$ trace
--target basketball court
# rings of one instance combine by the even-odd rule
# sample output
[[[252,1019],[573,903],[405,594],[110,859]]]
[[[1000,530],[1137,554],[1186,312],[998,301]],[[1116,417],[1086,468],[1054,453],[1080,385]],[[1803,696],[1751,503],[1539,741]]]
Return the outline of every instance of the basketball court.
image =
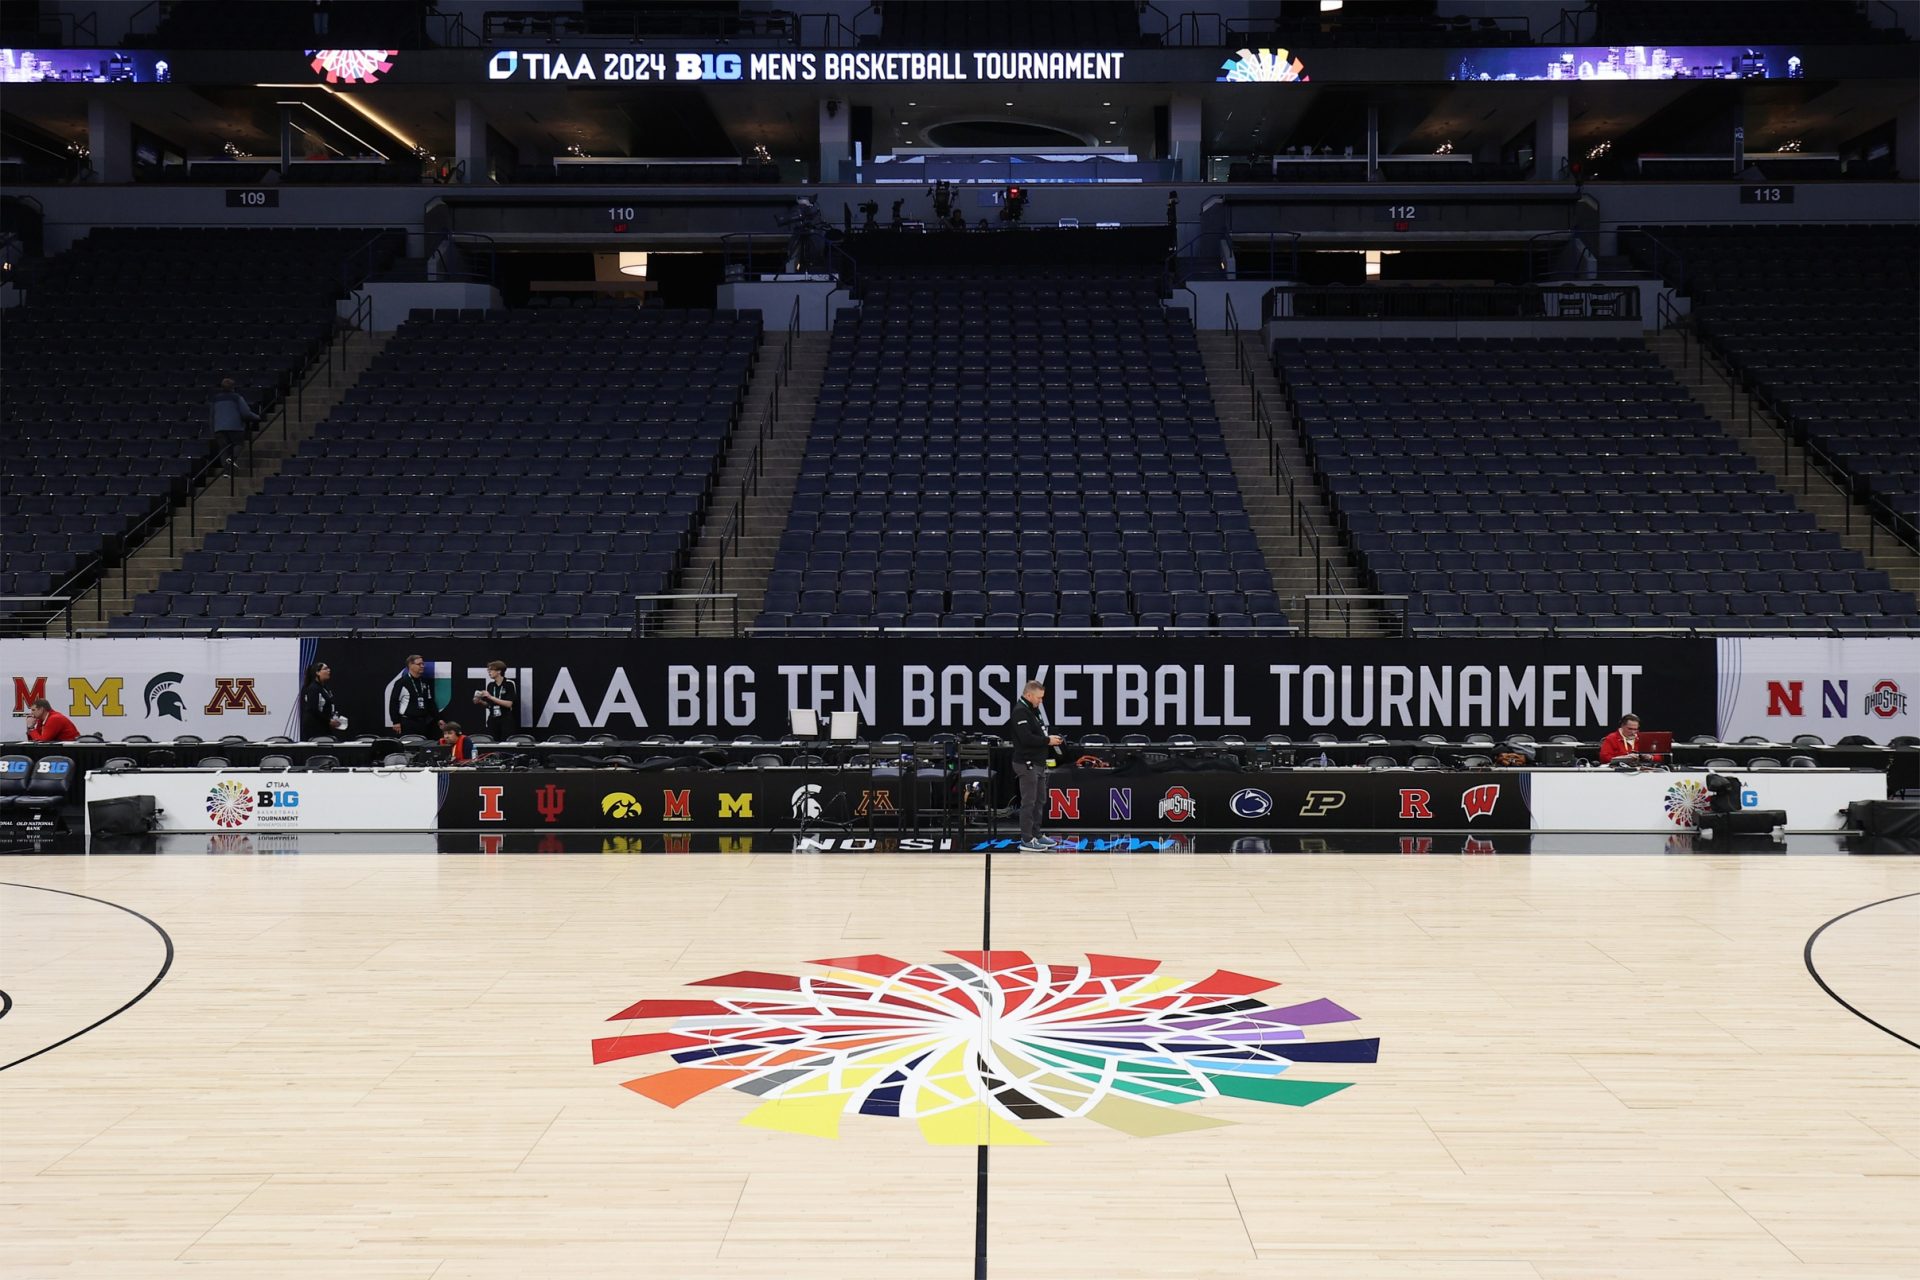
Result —
[[[0,865],[0,1200],[7,1276],[257,1276],[1302,1277],[1906,1277],[1920,1272],[1913,1218],[1920,1173],[1920,863],[1893,856],[1008,855],[422,856],[347,854],[291,857],[19,857]]]

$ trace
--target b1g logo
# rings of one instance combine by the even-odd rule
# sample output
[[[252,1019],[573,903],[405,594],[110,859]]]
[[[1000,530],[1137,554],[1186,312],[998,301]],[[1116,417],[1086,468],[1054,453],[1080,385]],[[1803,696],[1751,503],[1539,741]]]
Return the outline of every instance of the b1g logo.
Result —
[[[675,79],[679,81],[735,81],[743,78],[743,63],[740,55],[731,53],[713,54],[677,53],[675,57]]]
[[[285,811],[298,808],[300,804],[300,794],[297,790],[269,789],[259,793],[258,806],[261,810],[274,809]]]

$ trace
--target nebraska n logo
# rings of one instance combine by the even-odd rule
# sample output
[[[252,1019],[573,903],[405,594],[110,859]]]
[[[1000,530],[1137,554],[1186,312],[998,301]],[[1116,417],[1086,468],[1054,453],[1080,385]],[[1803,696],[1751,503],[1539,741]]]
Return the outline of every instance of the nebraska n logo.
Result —
[[[1500,795],[1501,785],[1497,783],[1481,784],[1468,789],[1462,794],[1462,808],[1466,818],[1470,822],[1478,817],[1492,815]]]
[[[227,711],[243,711],[249,715],[267,715],[268,711],[255,692],[255,678],[217,677],[215,683],[215,691],[203,710],[203,714],[210,716],[220,715]]]

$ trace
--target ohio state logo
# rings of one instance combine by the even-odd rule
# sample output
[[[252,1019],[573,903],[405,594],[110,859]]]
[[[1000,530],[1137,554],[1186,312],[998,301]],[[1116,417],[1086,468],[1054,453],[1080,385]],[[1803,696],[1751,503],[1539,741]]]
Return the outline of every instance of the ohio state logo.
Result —
[[[1168,789],[1164,797],[1158,804],[1158,814],[1162,819],[1179,822],[1194,818],[1197,812],[1197,805],[1186,788],[1177,786]]]
[[[1907,698],[1894,680],[1884,679],[1875,684],[1864,701],[1863,710],[1881,718],[1892,718],[1906,714]]]

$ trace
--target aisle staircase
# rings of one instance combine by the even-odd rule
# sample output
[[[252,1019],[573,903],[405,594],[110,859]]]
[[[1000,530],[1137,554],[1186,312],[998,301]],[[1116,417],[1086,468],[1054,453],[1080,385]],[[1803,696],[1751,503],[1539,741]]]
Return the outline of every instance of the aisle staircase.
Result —
[[[1351,555],[1340,534],[1285,405],[1284,396],[1258,332],[1200,331],[1197,335],[1226,449],[1232,461],[1253,529],[1290,622],[1314,635],[1367,636],[1399,635],[1402,614],[1370,602],[1343,603],[1318,597],[1359,596],[1366,591]]]
[[[731,635],[750,627],[759,614],[773,560],[790,509],[827,357],[830,333],[797,331],[790,335],[774,330],[764,338],[739,421],[722,465],[713,501],[677,590],[681,596],[663,616],[658,634],[681,637]]]
[[[1862,553],[1868,567],[1885,570],[1894,589],[1920,594],[1920,556],[1874,522],[1867,507],[1839,486],[1814,463],[1805,448],[1786,434],[1710,353],[1703,355],[1699,340],[1674,327],[1647,337],[1647,344],[1692,396],[1738,445],[1756,459],[1761,469],[1773,475],[1782,491],[1791,494],[1800,507],[1813,515],[1821,527],[1840,536],[1843,544]]]
[[[207,535],[220,530],[279,470],[378,357],[392,334],[344,330],[299,374],[294,391],[254,437],[251,452],[241,449],[235,468],[214,475],[174,510],[171,517],[94,586],[75,600],[73,634],[101,634],[117,618],[130,613],[136,596],[156,589],[161,574],[180,567],[185,554],[199,548]],[[64,619],[46,634],[65,634]]]

